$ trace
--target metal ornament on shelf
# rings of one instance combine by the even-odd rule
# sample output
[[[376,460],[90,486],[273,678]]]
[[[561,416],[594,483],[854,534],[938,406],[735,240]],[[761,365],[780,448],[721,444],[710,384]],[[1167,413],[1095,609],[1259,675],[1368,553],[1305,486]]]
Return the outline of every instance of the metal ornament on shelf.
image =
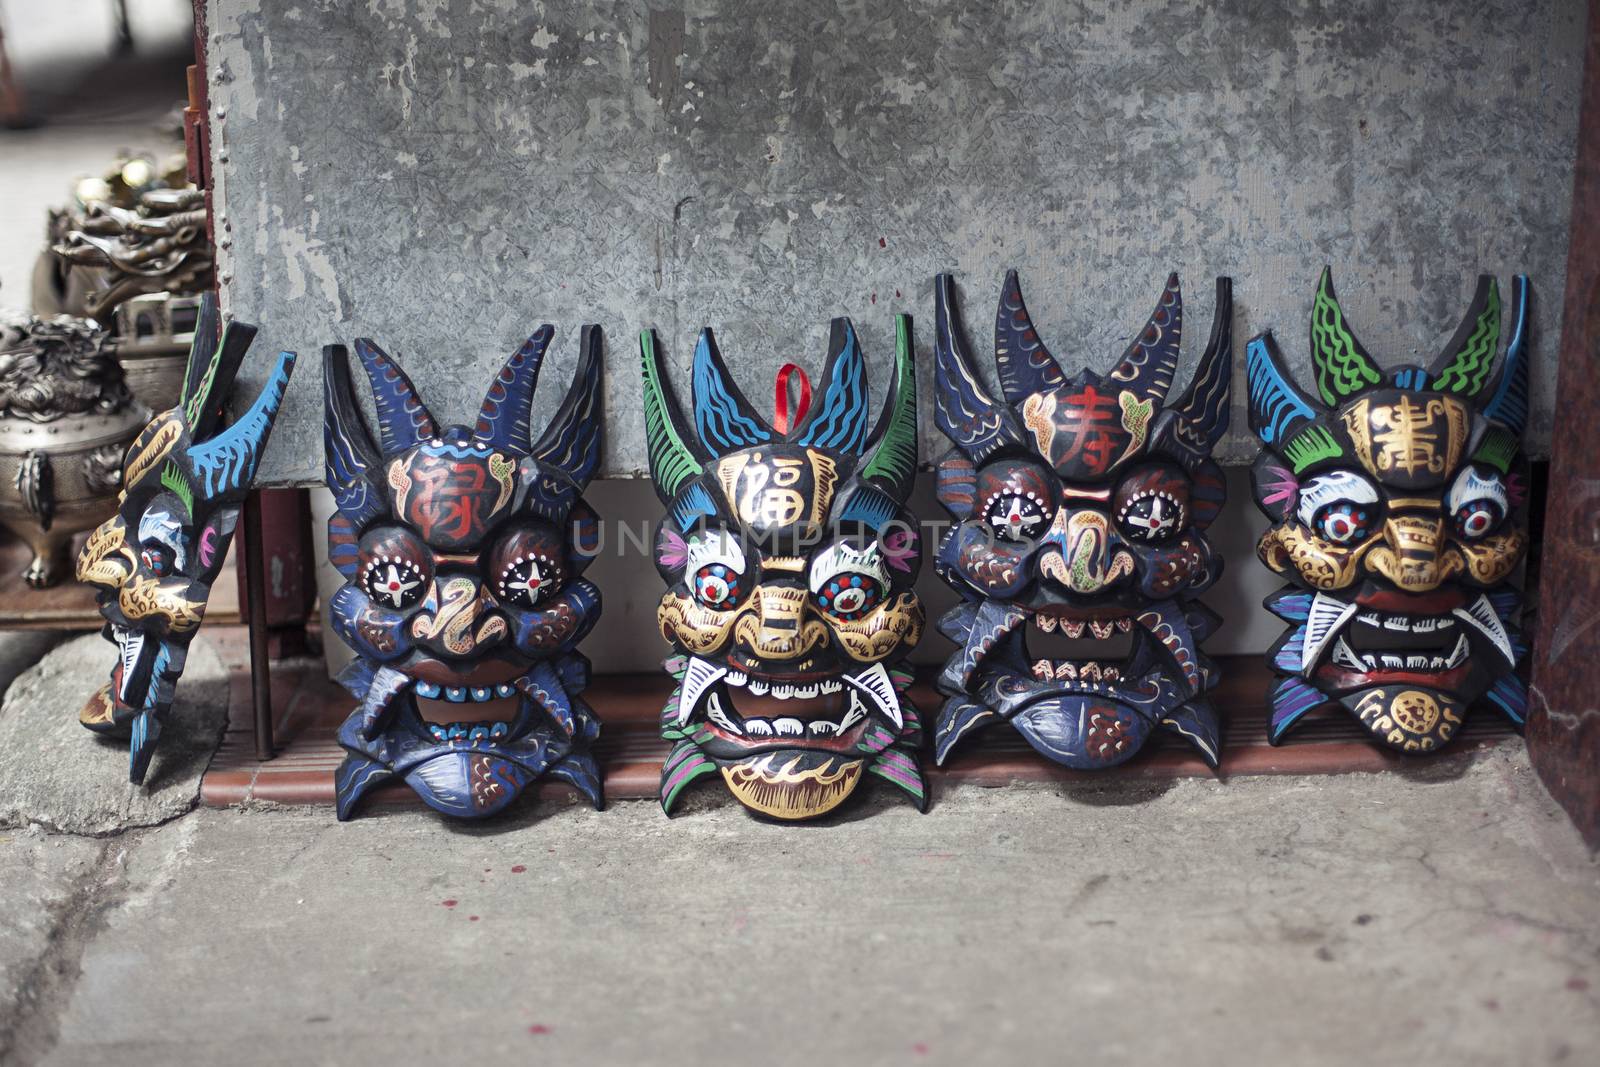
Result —
[[[1231,364],[1231,281],[1219,277],[1210,340],[1189,388],[1175,405],[1163,408],[1179,360],[1182,308],[1178,277],[1172,274],[1147,323],[1107,376],[1086,368],[1069,380],[1036,333],[1013,270],[1006,277],[996,317],[995,356],[1004,400],[993,399],[975,370],[949,274],[936,279],[936,423],[955,445],[937,467],[937,496],[957,522],[939,545],[935,568],[965,601],[939,619],[938,629],[958,645],[935,684],[947,697],[938,714],[933,749],[941,766],[962,739],[997,722],[1007,721],[1042,755],[1072,769],[1103,769],[1131,758],[1157,728],[1179,734],[1214,768],[1219,758],[1219,723],[1205,695],[1220,679],[1199,644],[1217,628],[1220,618],[1196,599],[1221,574],[1223,562],[1204,535],[1226,501],[1223,474],[1209,454],[1228,428]]]
[[[1521,729],[1527,705],[1526,685],[1514,672],[1527,647],[1518,628],[1522,593],[1507,582],[1528,547],[1522,516],[1529,481],[1519,442],[1528,414],[1528,279],[1515,277],[1510,340],[1497,375],[1492,375],[1502,331],[1500,295],[1493,276],[1480,276],[1472,303],[1454,336],[1428,368],[1406,365],[1384,372],[1350,329],[1325,267],[1314,297],[1309,339],[1317,393],[1303,392],[1286,371],[1270,331],[1246,345],[1251,427],[1265,447],[1251,470],[1255,501],[1274,523],[1257,545],[1261,560],[1292,583],[1264,603],[1291,626],[1268,654],[1275,673],[1269,740],[1276,744],[1313,708],[1336,700],[1384,744],[1404,753],[1433,752],[1457,735],[1469,704],[1484,698]]]
[[[201,624],[212,587],[222,569],[243,500],[255,476],[297,357],[291,352],[280,352],[260,394],[235,422],[224,426],[225,404],[257,327],[236,320],[220,331],[216,297],[208,294],[202,303],[179,405],[155,416],[132,443],[123,462],[124,484],[115,515],[92,532],[78,557],[77,578],[96,587],[108,638],[119,648],[110,679],[80,711],[80,723],[94,732],[130,736],[130,781],[143,782],[184,669],[188,648]]]
[[[0,522],[31,546],[33,556],[22,577],[38,589],[54,585],[71,572],[69,553],[73,535],[94,527],[113,512],[121,481],[122,455],[150,414],[131,397],[120,366],[111,354],[104,331],[91,321],[63,315],[47,318],[0,310]]]
[[[929,798],[916,755],[922,736],[918,712],[904,694],[912,674],[896,665],[921,637],[924,612],[913,586],[922,559],[917,525],[905,506],[917,464],[915,369],[910,316],[897,316],[896,371],[880,418],[871,432],[864,358],[849,319],[833,319],[829,355],[814,404],[804,372],[791,364],[779,372],[775,418],[763,420],[734,383],[709,327],[702,331],[694,358],[693,423],[685,422],[661,363],[653,330],[641,334],[645,416],[651,479],[668,512],[657,528],[654,560],[669,588],[657,609],[660,630],[677,652],[664,664],[680,683],[661,711],[661,733],[672,745],[660,779],[660,802],[668,814],[689,783],[717,771],[741,804],[762,815],[789,821],[820,816],[846,801],[868,772],[896,785],[923,811]],[[790,412],[790,384],[799,386],[797,410]]]
[[[585,325],[573,383],[540,439],[533,440],[529,420],[539,369],[555,329],[545,324],[512,355],[493,379],[473,427],[439,425],[397,362],[368,339],[353,345],[375,400],[379,434],[375,443],[355,398],[345,347],[324,348],[326,479],[338,509],[328,529],[330,560],[346,581],[329,602],[333,628],[357,654],[338,679],[360,701],[337,735],[347,754],[335,777],[338,818],[345,821],[374,786],[400,778],[434,809],[454,817],[482,817],[506,808],[531,781],[545,774],[567,782],[600,809],[603,789],[591,748],[601,723],[578,694],[589,684],[589,662],[575,648],[600,617],[600,592],[582,573],[600,549],[598,518],[581,496],[599,465],[603,430],[601,329]]]

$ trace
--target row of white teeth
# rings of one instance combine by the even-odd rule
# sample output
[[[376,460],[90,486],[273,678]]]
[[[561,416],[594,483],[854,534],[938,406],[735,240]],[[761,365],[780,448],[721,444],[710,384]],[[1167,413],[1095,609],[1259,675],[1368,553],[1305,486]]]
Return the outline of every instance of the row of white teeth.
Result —
[[[754,695],[769,695],[778,699],[810,699],[822,695],[836,694],[842,691],[844,685],[840,680],[830,679],[804,685],[784,684],[772,684],[759,679],[753,679],[738,670],[730,670],[723,678],[724,684],[745,688]]]
[[[1034,617],[1035,626],[1044,633],[1052,633],[1058,630],[1070,638],[1082,638],[1086,626],[1095,638],[1104,640],[1110,638],[1117,631],[1125,633],[1131,632],[1133,621],[1131,617],[1125,616],[1111,620],[1074,620],[1037,612]]]
[[[1110,664],[1100,664],[1093,661],[1077,662],[1066,660],[1056,661],[1041,659],[1033,663],[1032,672],[1034,679],[1041,681],[1059,681],[1116,682],[1122,680],[1120,667]]]
[[[1458,623],[1453,616],[1424,616],[1390,615],[1366,610],[1355,615],[1355,620],[1372,627],[1398,632],[1421,633],[1430,633],[1441,630],[1454,628]]]
[[[1370,653],[1358,654],[1352,650],[1342,636],[1336,640],[1332,657],[1333,663],[1357,670],[1400,669],[1409,670],[1446,670],[1453,669],[1465,661],[1469,653],[1468,640],[1464,634],[1459,637],[1452,652],[1447,656],[1410,653]]]
[[[739,719],[729,714],[722,704],[719,694],[712,693],[707,696],[706,714],[709,721],[727,732],[737,735],[755,737],[802,738],[824,738],[837,736],[851,729],[865,718],[866,710],[857,694],[852,693],[849,707],[842,719],[838,721],[817,720],[808,723],[793,717]]]

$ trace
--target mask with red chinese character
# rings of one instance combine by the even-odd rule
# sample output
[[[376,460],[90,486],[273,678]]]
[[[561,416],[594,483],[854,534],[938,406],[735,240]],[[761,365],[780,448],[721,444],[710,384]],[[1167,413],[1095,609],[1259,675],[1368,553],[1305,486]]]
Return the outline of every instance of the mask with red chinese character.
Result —
[[[354,343],[375,401],[380,433],[375,443],[355,399],[346,351],[341,345],[324,349],[326,473],[339,510],[329,525],[330,558],[346,581],[329,603],[333,628],[358,654],[340,680],[361,702],[338,733],[347,756],[336,776],[338,817],[346,820],[373,786],[401,779],[432,807],[451,816],[478,817],[502,810],[535,778],[547,774],[570,783],[599,808],[602,786],[590,748],[600,724],[579,695],[588,682],[588,662],[575,648],[599,616],[600,591],[580,575],[598,549],[597,519],[580,495],[597,468],[602,440],[600,328],[585,327],[574,382],[537,442],[531,434],[531,408],[541,362],[554,332],[546,324],[511,356],[492,381],[474,426],[439,426],[397,362],[368,340]]]
[[[1183,312],[1178,280],[1173,274],[1149,320],[1112,370],[1105,376],[1085,368],[1069,379],[1034,330],[1014,270],[1006,276],[995,323],[995,356],[1003,399],[993,398],[976,372],[948,274],[936,279],[936,421],[955,446],[938,465],[938,496],[957,523],[937,549],[937,571],[964,599],[937,624],[958,647],[936,682],[947,698],[936,717],[935,754],[941,765],[964,738],[996,722],[1009,722],[1041,755],[1068,767],[1093,770],[1130,759],[1157,728],[1178,733],[1215,767],[1220,729],[1205,695],[1219,676],[1199,647],[1219,618],[1195,598],[1218,578],[1222,564],[1204,535],[1226,498],[1223,476],[1209,454],[1227,428],[1231,354],[1231,287],[1220,278],[1211,336],[1192,383],[1175,405],[1164,407],[1179,359]]]

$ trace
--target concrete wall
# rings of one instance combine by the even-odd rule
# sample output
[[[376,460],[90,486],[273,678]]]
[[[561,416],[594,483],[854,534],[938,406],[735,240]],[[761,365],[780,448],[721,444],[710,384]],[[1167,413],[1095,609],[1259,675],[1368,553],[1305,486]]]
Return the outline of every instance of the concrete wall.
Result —
[[[1214,273],[1236,277],[1236,337],[1273,325],[1302,362],[1309,290],[1323,261],[1334,263],[1346,309],[1380,360],[1428,359],[1454,328],[1478,270],[1531,272],[1538,295],[1536,409],[1550,411],[1558,298],[1562,290],[1584,17],[1581,0],[1181,2],[916,4],[711,0],[682,4],[476,0],[211,0],[209,56],[224,288],[234,313],[263,325],[257,373],[274,347],[298,348],[304,357],[262,474],[270,482],[319,480],[319,346],[370,334],[401,356],[442,418],[468,422],[497,363],[540,321],[563,328],[544,401],[553,409],[583,321],[602,322],[610,337],[608,474],[635,475],[644,463],[633,339],[641,325],[659,328],[672,361],[686,368],[696,329],[712,323],[754,397],[783,360],[821,360],[830,315],[854,316],[881,391],[896,310],[919,315],[926,358],[933,274],[953,269],[966,287],[972,323],[987,322],[1004,268],[1020,268],[1043,334],[1061,358],[1105,365],[1142,321],[1169,267],[1189,283],[1193,348],[1203,339]],[[1245,460],[1252,443],[1236,429],[1223,458]],[[1532,449],[1547,452],[1547,419],[1534,417]],[[925,404],[927,455],[943,451]]]

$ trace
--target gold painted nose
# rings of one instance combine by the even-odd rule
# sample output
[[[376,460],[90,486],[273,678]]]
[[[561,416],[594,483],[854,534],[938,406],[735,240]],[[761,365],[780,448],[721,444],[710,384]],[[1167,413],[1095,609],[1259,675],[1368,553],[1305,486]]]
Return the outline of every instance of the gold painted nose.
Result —
[[[1391,515],[1384,522],[1383,543],[1374,548],[1368,559],[1371,568],[1406,592],[1426,592],[1437,588],[1448,576],[1440,564],[1440,554],[1444,544],[1444,519],[1410,515]]]
[[[807,619],[808,593],[804,587],[789,585],[759,585],[753,592],[753,613],[741,618],[736,629],[736,638],[747,650],[764,659],[781,660],[796,659],[806,654],[826,637],[826,629],[819,619]]]

